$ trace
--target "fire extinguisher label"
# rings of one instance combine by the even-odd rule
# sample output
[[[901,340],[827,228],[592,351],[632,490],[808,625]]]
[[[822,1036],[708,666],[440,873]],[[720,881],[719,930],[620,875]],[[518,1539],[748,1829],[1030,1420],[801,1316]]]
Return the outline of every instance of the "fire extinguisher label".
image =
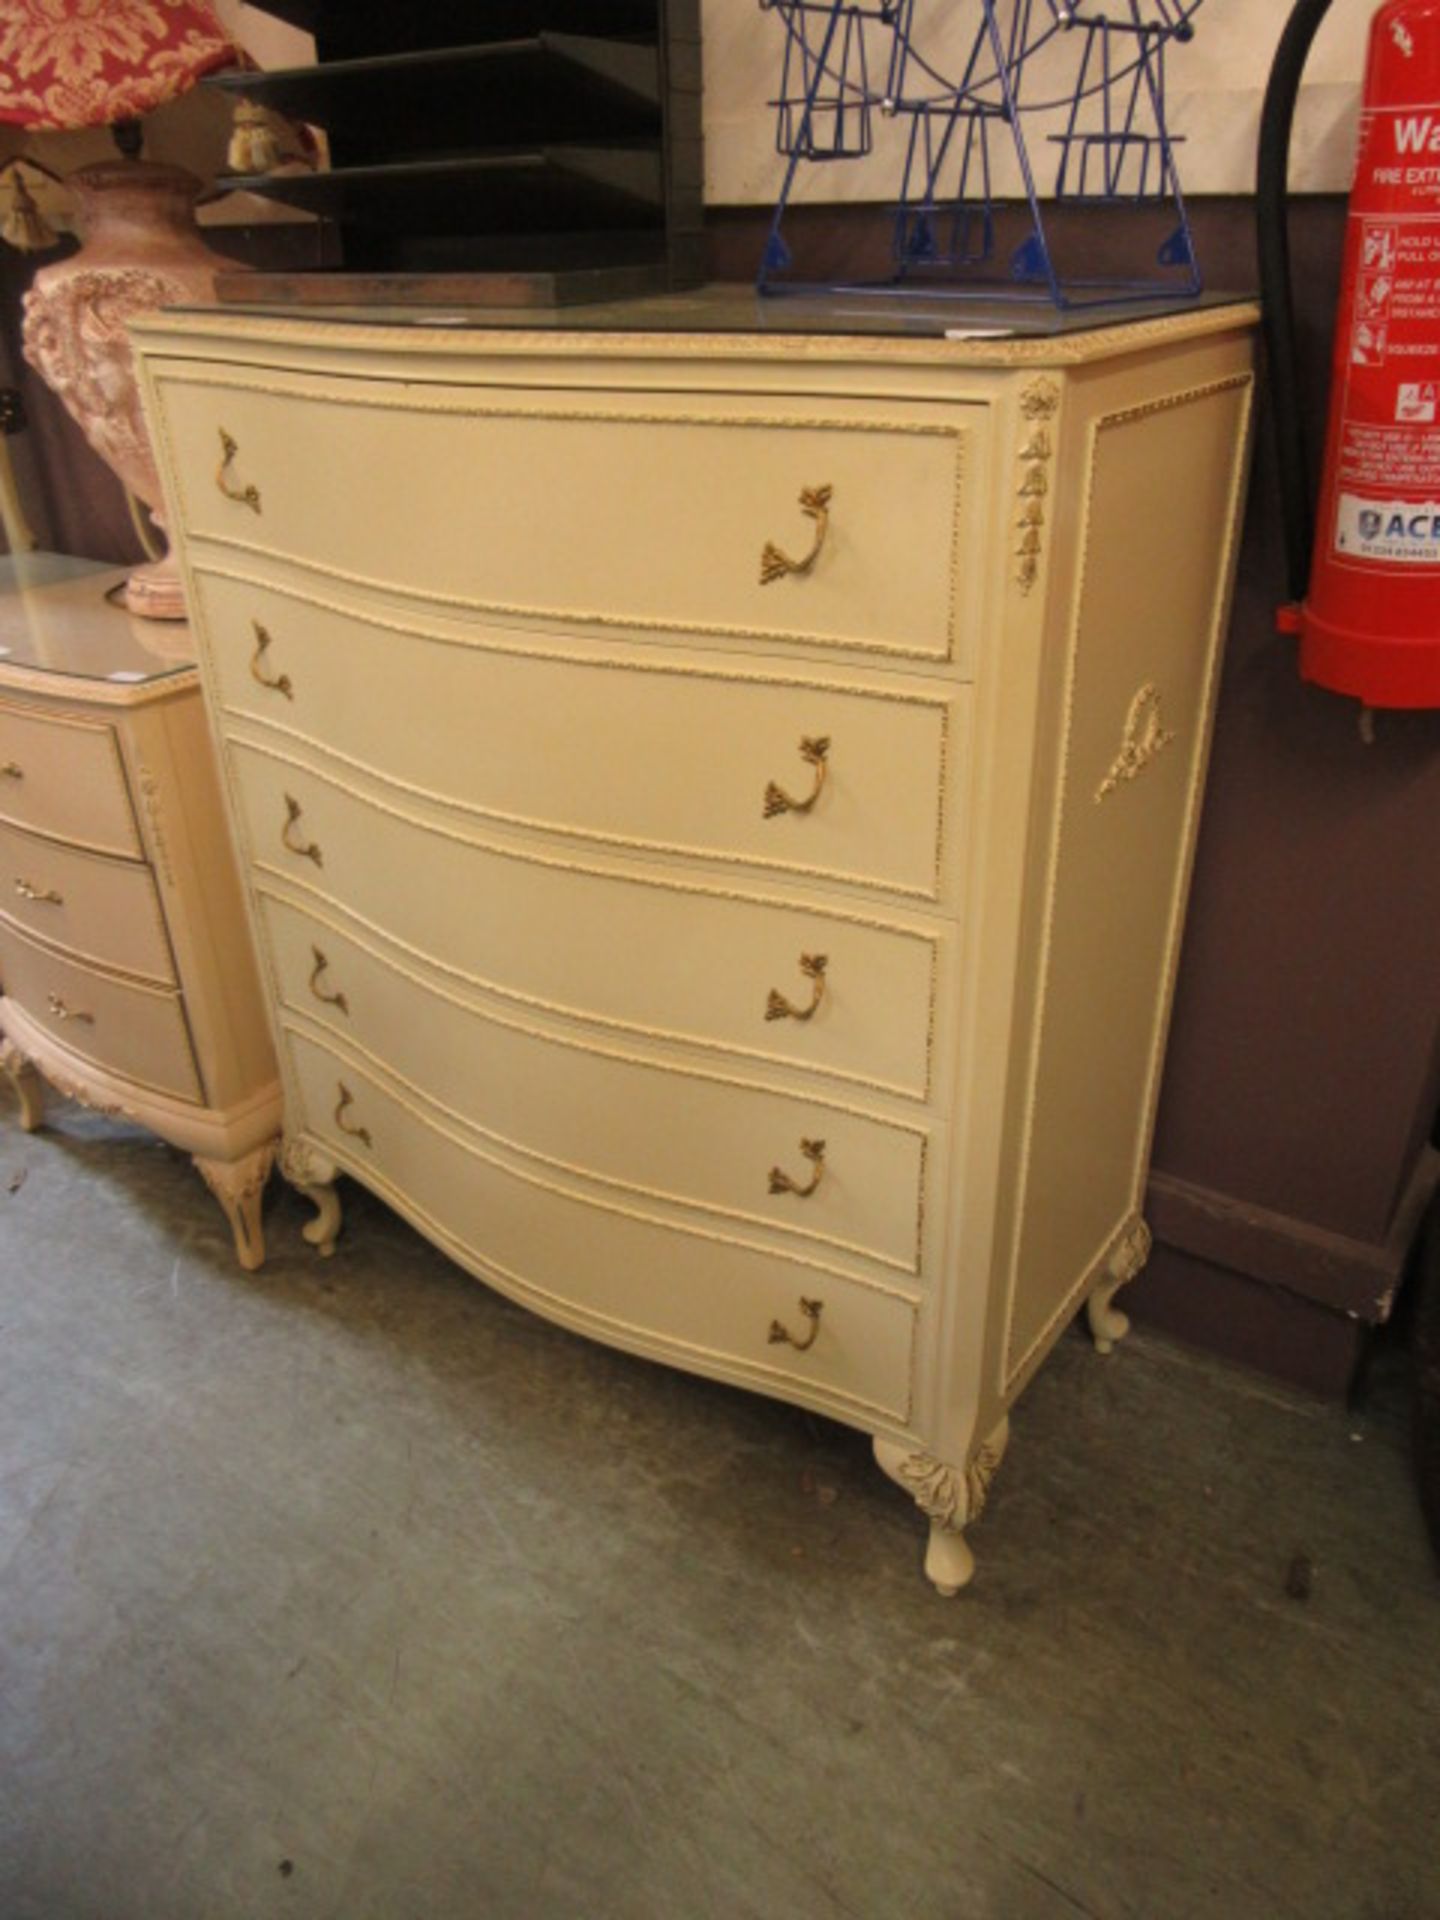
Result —
[[[1421,502],[1404,498],[1375,499],[1342,492],[1337,503],[1335,546],[1338,553],[1351,558],[1424,565],[1440,565],[1440,496]]]
[[[1331,551],[1341,565],[1394,564],[1440,567],[1440,542],[1433,527],[1440,495],[1440,397],[1435,345],[1440,331],[1440,105],[1369,102],[1363,116],[1342,299],[1342,342],[1337,367],[1340,415],[1333,443]]]
[[[1331,396],[1313,553],[1299,626],[1301,671],[1306,677],[1377,706],[1440,706],[1440,0],[1387,0],[1373,5],[1356,171],[1349,206],[1332,364]]]

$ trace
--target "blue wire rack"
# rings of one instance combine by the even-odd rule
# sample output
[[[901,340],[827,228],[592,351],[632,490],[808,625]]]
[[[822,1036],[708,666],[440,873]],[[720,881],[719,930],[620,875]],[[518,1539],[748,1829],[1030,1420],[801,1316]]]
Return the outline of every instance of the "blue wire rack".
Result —
[[[1166,116],[1166,56],[1172,44],[1190,40],[1198,0],[868,0],[757,0],[783,29],[784,43],[776,111],[776,147],[787,163],[757,281],[761,293],[878,291],[1048,300],[1061,307],[1199,293],[1201,280]],[[784,224],[802,168],[858,161],[874,153],[877,120],[908,122],[890,249],[891,271],[880,280],[816,283],[798,274]],[[1049,228],[1029,132],[1042,119],[1051,129],[1038,144],[1055,158],[1052,205],[1155,207],[1163,236],[1150,271],[1131,276],[1063,273]],[[960,14],[973,17],[958,37],[968,50],[958,71],[943,74],[926,54],[926,34]],[[1002,141],[1013,155],[1021,192],[1001,200],[994,189]],[[999,250],[1003,217],[1012,206],[1028,215],[1028,228],[1003,258]]]

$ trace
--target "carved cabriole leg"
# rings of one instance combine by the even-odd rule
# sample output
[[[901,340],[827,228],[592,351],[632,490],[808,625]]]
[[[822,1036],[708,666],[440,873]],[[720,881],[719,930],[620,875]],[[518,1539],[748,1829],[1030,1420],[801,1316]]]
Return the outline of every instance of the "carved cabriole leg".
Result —
[[[228,1161],[194,1155],[195,1165],[224,1211],[232,1231],[239,1265],[246,1271],[256,1271],[266,1258],[261,1216],[263,1193],[278,1150],[278,1142],[270,1141],[237,1160]]]
[[[294,1138],[286,1138],[281,1149],[280,1165],[283,1177],[317,1208],[317,1217],[302,1228],[303,1237],[324,1256],[332,1255],[341,1225],[341,1206],[333,1185],[337,1172],[335,1165],[307,1142]]]
[[[1008,1421],[1003,1420],[972,1455],[963,1472],[940,1461],[929,1453],[908,1451],[904,1444],[878,1437],[874,1441],[875,1459],[883,1472],[914,1499],[931,1524],[924,1566],[925,1573],[942,1596],[952,1597],[974,1576],[974,1558],[963,1536],[963,1528],[982,1514],[990,1482],[1002,1459],[1008,1439]]]
[[[1097,1353],[1108,1354],[1130,1328],[1129,1317],[1112,1305],[1116,1293],[1140,1274],[1148,1259],[1152,1244],[1151,1232],[1141,1216],[1135,1213],[1124,1225],[1105,1262],[1105,1277],[1090,1294],[1086,1308],[1089,1328]]]
[[[42,1081],[37,1071],[12,1040],[0,1037],[0,1070],[11,1083],[19,1103],[21,1128],[27,1132],[37,1131],[43,1123],[43,1098]]]

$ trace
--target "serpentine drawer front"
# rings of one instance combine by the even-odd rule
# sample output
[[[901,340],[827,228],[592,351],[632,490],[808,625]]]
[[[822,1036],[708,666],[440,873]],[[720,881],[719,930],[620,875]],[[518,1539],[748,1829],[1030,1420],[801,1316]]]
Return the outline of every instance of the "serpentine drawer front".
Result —
[[[107,724],[22,710],[0,701],[0,819],[85,847],[139,859],[142,849],[115,730]]]
[[[0,972],[7,995],[25,1007],[44,1030],[86,1059],[144,1086],[185,1101],[200,1101],[202,1090],[178,993],[125,981],[85,966],[27,938],[13,928],[0,923]]]
[[[257,899],[287,1026],[318,1021],[348,1054],[385,1063],[392,1074],[509,1150],[636,1195],[679,1199],[715,1216],[829,1244],[913,1276],[920,1271],[928,1129],[801,1092],[774,1090],[727,1074],[687,1069],[540,1023],[529,1010],[483,1003],[389,947],[344,931],[333,922],[262,890]]]
[[[737,1236],[723,1240],[635,1205],[604,1204],[546,1173],[505,1160],[420,1102],[402,1104],[373,1078],[326,1048],[292,1034],[285,1043],[303,1127],[426,1229],[494,1275],[519,1296],[585,1328],[622,1336],[735,1379],[785,1380],[804,1403],[904,1421],[911,1399],[916,1301],[900,1289],[861,1284],[821,1263],[791,1259]],[[820,1307],[819,1336],[808,1342],[815,1321],[804,1303]],[[671,1284],[657,1288],[653,1275],[665,1267]]]
[[[880,1464],[930,1520],[926,1572],[948,1594],[972,1572],[963,1529],[980,1513],[1018,1395],[1079,1308],[1106,1351],[1125,1328],[1112,1296],[1144,1263],[1143,1195],[1248,450],[1251,308],[1219,305],[1097,330],[951,341],[911,312],[894,340],[839,314],[812,332],[760,330],[752,300],[705,295],[552,325],[401,326],[222,310],[143,317],[134,328],[174,526],[186,550],[205,683],[282,1059],[288,1175],[318,1209],[305,1235],[327,1252],[340,1232],[339,1171],[363,1181],[474,1274],[528,1306],[595,1338],[824,1411],[869,1432]]]
[[[585,1017],[632,1036],[668,1039],[749,1058],[781,1061],[875,1087],[925,1098],[929,1088],[933,993],[945,941],[942,925],[888,923],[831,902],[811,908],[787,900],[722,890],[661,870],[603,866],[588,854],[567,857],[517,842],[472,838],[447,823],[345,790],[326,775],[236,738],[228,753],[247,846],[256,870],[304,887],[474,984],[524,1004]]]
[[[864,681],[690,656],[659,663],[651,650],[563,646],[512,630],[363,614],[201,570],[195,579],[210,630],[225,637],[216,654],[223,702],[231,714],[261,721],[341,762],[385,777],[397,790],[440,798],[483,821],[534,826],[638,851],[670,851],[814,874],[934,900],[939,890],[945,781],[962,781],[969,690],[877,674]]]
[[[321,380],[196,368],[170,379],[165,413],[183,524],[235,551],[302,560],[333,579],[409,592],[431,602],[630,632],[652,630],[841,647],[930,661],[950,660],[965,622],[958,560],[970,512],[965,466],[984,419],[980,410],[838,399],[812,402],[490,391],[387,380]],[[365,474],[388,490],[384,514],[354,511],[354,478]]]
[[[145,864],[89,854],[44,837],[0,826],[0,915],[27,932],[72,950],[78,957],[165,984],[177,984],[173,956],[153,875]]]

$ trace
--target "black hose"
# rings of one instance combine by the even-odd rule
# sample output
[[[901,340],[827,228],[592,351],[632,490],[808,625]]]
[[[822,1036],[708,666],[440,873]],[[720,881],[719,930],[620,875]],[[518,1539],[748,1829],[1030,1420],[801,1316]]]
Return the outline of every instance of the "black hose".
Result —
[[[1332,0],[1297,0],[1279,41],[1267,86],[1260,125],[1256,178],[1258,267],[1279,473],[1289,598],[1303,601],[1310,575],[1313,534],[1311,471],[1301,400],[1290,263],[1287,194],[1290,142],[1298,89],[1313,41]]]

